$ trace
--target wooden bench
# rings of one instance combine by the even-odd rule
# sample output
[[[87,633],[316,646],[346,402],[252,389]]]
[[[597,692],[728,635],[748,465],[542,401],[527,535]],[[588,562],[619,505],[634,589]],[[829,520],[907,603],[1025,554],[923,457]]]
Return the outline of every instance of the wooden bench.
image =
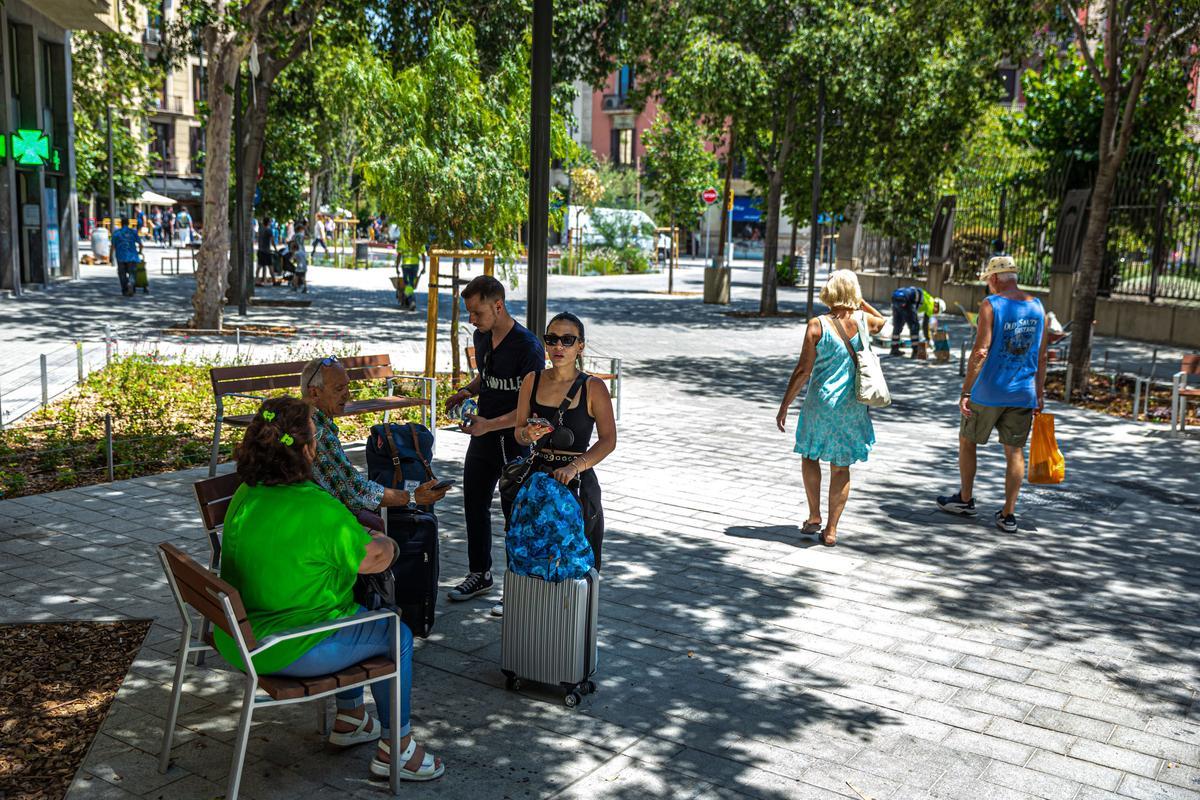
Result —
[[[209,569],[215,574],[219,574],[221,551],[221,534],[226,513],[233,495],[243,482],[237,471],[195,482],[194,488],[203,526],[209,541],[210,552]],[[200,641],[212,646],[211,625],[207,618],[201,619]],[[196,652],[195,664],[199,666],[204,664],[206,651],[202,649]]]
[[[232,800],[237,798],[254,709],[324,698],[339,691],[394,678],[391,696],[393,719],[398,720],[400,707],[400,671],[398,662],[381,656],[369,658],[332,674],[305,678],[257,675],[251,658],[279,643],[314,633],[335,630],[394,617],[395,611],[384,610],[331,620],[273,634],[260,641],[256,638],[238,590],[170,543],[159,544],[159,556],[179,611],[183,627],[159,761],[159,773],[166,773],[170,766],[171,744],[177,719],[188,658],[192,652],[212,649],[210,644],[193,642],[190,607],[211,625],[218,627],[232,638],[246,667],[242,704],[226,798]],[[390,785],[393,795],[398,794],[400,759],[393,759]],[[400,725],[392,727],[391,752],[399,753]],[[400,653],[400,625],[393,627],[393,652]],[[325,730],[325,704],[318,706],[319,730]]]
[[[232,367],[216,367],[210,370],[215,405],[214,431],[209,469],[209,475],[214,477],[219,456],[220,436],[223,425],[242,427],[249,425],[255,414],[226,415],[224,409],[225,398],[238,397],[263,402],[267,395],[249,393],[280,389],[293,389],[298,396],[301,373],[309,361],[295,361]],[[418,406],[422,407],[422,421],[431,431],[435,429],[437,395],[435,379],[394,373],[388,355],[339,357],[339,362],[345,367],[351,382],[366,380],[386,380],[386,396],[348,402],[341,416],[383,412],[386,418],[391,411]],[[418,398],[397,396],[393,394],[396,381],[401,379],[422,381],[422,395]]]
[[[1177,431],[1182,434],[1185,430],[1187,413],[1187,406],[1189,399],[1200,398],[1200,386],[1193,388],[1189,388],[1188,383],[1190,376],[1200,376],[1200,352],[1183,356],[1180,369],[1173,377],[1172,382],[1171,415],[1171,432]]]
[[[585,356],[584,361],[585,369],[591,376],[609,382],[609,389],[614,405],[614,418],[619,421],[621,413],[621,377],[622,359],[614,357]],[[466,358],[469,368],[473,372],[478,369],[474,346],[465,346]],[[607,361],[607,371],[594,368],[593,364],[603,365]]]

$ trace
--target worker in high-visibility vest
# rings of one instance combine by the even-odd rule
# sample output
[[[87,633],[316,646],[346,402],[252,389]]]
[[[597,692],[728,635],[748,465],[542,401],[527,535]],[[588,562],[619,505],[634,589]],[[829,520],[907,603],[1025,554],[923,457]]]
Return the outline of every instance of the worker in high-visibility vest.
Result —
[[[902,328],[908,327],[914,358],[918,357],[919,345],[930,338],[930,321],[946,311],[946,305],[943,299],[935,297],[921,287],[901,287],[892,294],[892,318],[891,355],[895,356],[902,355],[900,344]],[[918,315],[922,318],[920,325],[922,330],[918,333]]]
[[[401,267],[403,282],[403,296],[401,301],[403,306],[410,309],[416,309],[415,294],[416,286],[419,279],[420,251],[413,249],[409,249],[402,252]]]

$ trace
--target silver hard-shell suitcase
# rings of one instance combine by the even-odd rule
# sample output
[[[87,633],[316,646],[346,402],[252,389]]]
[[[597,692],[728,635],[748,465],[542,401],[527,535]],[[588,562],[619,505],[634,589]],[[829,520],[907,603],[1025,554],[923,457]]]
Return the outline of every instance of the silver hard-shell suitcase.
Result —
[[[584,694],[595,692],[596,686],[590,679],[596,668],[596,639],[598,616],[599,575],[593,568],[584,578],[553,583],[507,571],[504,580],[501,669],[507,678],[506,686],[511,690],[519,689],[522,679],[563,687],[566,691],[564,701],[568,707],[576,706]]]

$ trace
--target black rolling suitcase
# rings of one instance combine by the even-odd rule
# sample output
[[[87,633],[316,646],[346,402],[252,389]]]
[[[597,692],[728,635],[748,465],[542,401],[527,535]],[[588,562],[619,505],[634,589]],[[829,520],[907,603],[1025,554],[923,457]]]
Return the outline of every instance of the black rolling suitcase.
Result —
[[[395,605],[401,610],[402,618],[416,637],[425,638],[432,632],[435,618],[440,568],[438,520],[432,512],[419,509],[390,508],[387,515],[387,533],[398,545],[399,555],[391,570],[395,587]]]

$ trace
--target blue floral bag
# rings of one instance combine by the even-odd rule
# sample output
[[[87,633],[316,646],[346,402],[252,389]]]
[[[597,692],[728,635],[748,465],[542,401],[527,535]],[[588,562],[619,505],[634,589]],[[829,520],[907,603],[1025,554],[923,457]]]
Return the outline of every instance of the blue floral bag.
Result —
[[[550,583],[583,578],[594,565],[594,554],[585,536],[582,511],[579,503],[570,490],[546,473],[535,472],[526,479],[515,500],[506,539],[506,548],[509,569],[519,575],[542,578]]]

